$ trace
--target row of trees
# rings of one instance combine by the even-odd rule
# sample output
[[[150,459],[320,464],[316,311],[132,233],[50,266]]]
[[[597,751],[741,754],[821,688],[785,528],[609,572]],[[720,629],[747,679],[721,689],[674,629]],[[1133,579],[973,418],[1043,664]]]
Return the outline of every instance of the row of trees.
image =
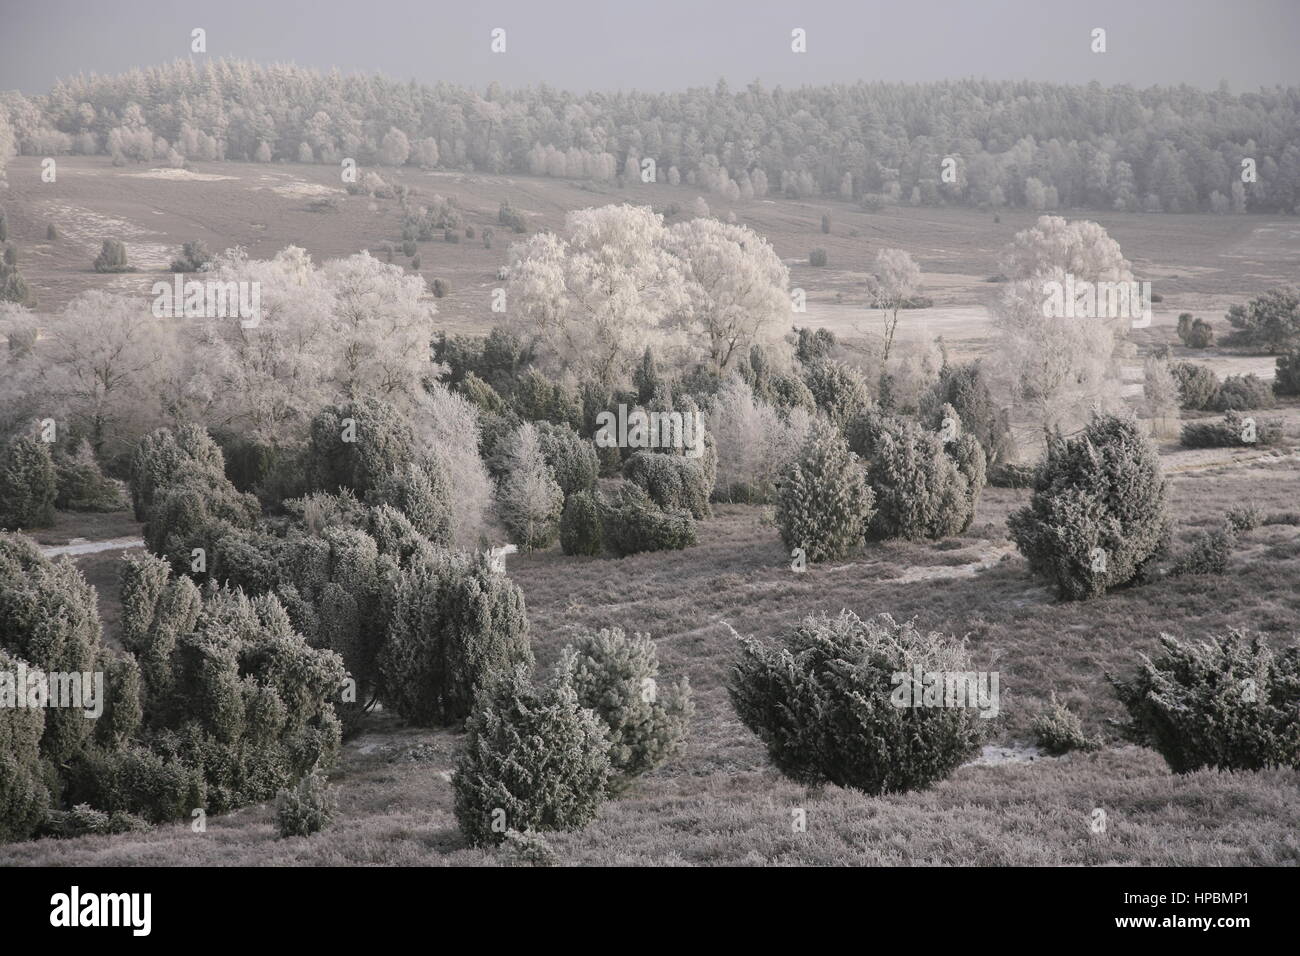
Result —
[[[507,92],[493,83],[483,93],[443,83],[432,86],[224,59],[199,64],[188,60],[110,77],[84,76],[60,82],[45,96],[6,95],[0,108],[22,153],[101,152],[141,161],[236,159],[418,164],[639,182],[643,159],[654,159],[661,182],[683,181],[736,200],[779,189],[785,196],[1026,206],[1041,209],[1083,206],[1171,211],[1293,210],[1300,199],[1300,90],[1279,88],[1238,95],[1180,87],[1070,86],[1033,82],[962,80],[918,85],[863,83],[846,86],[731,90],[726,83],[674,93],[573,94],[542,87]],[[1254,161],[1254,178],[1243,181],[1242,159]],[[0,119],[0,158],[6,155],[5,122]]]

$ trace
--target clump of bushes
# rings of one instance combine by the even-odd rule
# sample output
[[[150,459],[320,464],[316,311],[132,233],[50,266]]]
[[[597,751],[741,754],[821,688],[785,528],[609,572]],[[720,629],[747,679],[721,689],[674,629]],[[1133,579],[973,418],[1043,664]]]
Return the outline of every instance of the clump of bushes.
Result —
[[[602,498],[600,505],[600,521],[605,547],[612,553],[620,557],[648,551],[679,550],[697,543],[695,521],[688,510],[661,510],[638,486],[625,483],[609,495]]]
[[[101,654],[101,625],[97,610],[96,593],[70,559],[54,562],[42,555],[38,546],[28,537],[0,533],[0,648],[46,672],[91,673],[99,669]],[[96,722],[86,719],[78,707],[47,708],[40,744],[42,758],[59,764],[68,760],[87,742]]]
[[[941,538],[964,531],[973,519],[977,498],[985,483],[985,460],[983,450],[973,436],[955,434],[946,445],[941,434],[922,428],[917,422],[871,412],[858,421],[852,430],[852,447],[866,460],[866,477],[874,496],[875,510],[867,529],[867,536],[874,539],[904,538],[908,539]],[[945,406],[951,426],[959,432],[961,423],[951,406]]]
[[[424,726],[443,726],[468,717],[477,691],[493,675],[533,661],[523,594],[507,576],[493,571],[486,555],[440,550],[432,556],[419,558],[397,573],[384,598],[388,636],[377,661],[384,701],[407,721]]]
[[[135,270],[128,265],[126,245],[120,240],[113,239],[105,239],[100,251],[93,263],[94,270],[99,273],[122,273]]]
[[[1018,489],[1028,488],[1033,486],[1038,465],[1014,462],[1004,462],[991,469],[989,473],[989,484],[994,487]]]
[[[58,457],[55,461],[57,480],[56,508],[81,512],[110,512],[124,510],[131,505],[128,491],[124,483],[104,475],[88,442],[83,441],[72,455]]]
[[[483,689],[467,725],[467,739],[453,777],[454,811],[462,831],[474,845],[502,843],[508,830],[543,831],[579,829],[594,819],[614,772],[610,759],[608,730],[596,714],[581,704],[574,688],[564,680],[552,680],[535,687],[526,667],[507,669]]]
[[[1089,737],[1084,734],[1080,718],[1059,702],[1053,694],[1048,708],[1036,717],[1032,725],[1032,731],[1040,749],[1052,756],[1059,756],[1072,751],[1095,751],[1102,747],[1101,737]]]
[[[1289,396],[1300,395],[1300,346],[1278,356],[1275,363],[1276,371],[1273,387],[1274,393],[1279,396]]]
[[[540,834],[530,831],[519,831],[509,828],[505,834],[501,846],[502,851],[518,865],[551,866],[557,862],[557,855],[546,839]]]
[[[1280,419],[1259,419],[1241,416],[1237,411],[1228,411],[1222,421],[1197,421],[1184,424],[1180,434],[1180,442],[1184,447],[1193,448],[1238,447],[1266,446],[1275,444],[1280,441],[1283,433],[1283,426]]]
[[[1217,375],[1206,366],[1191,362],[1178,362],[1170,364],[1169,368],[1178,385],[1182,409],[1203,410],[1212,408],[1217,398],[1220,386]]]
[[[1178,316],[1177,334],[1182,343],[1189,348],[1202,349],[1210,347],[1214,341],[1214,333],[1212,325],[1203,319],[1193,317],[1191,313],[1183,313]]]
[[[803,548],[807,560],[814,562],[842,558],[861,543],[874,513],[874,495],[867,483],[863,469],[838,431],[827,423],[819,421],[813,424],[800,454],[782,476],[776,508],[776,520],[786,549]]]
[[[1205,767],[1235,770],[1256,770],[1278,767],[1300,768],[1300,647],[1274,652],[1260,635],[1233,630],[1202,642],[1184,642],[1162,633],[1159,652],[1153,657],[1142,655],[1138,671],[1125,680],[1107,676],[1129,715],[1123,730],[1130,739],[1158,750],[1175,773],[1187,773]]]
[[[175,273],[195,273],[201,271],[213,258],[210,252],[202,241],[197,240],[183,243],[181,255],[170,264],[171,271]]]
[[[1252,373],[1245,375],[1237,375],[1229,376],[1222,381],[1213,403],[1214,409],[1220,411],[1273,408],[1276,404],[1272,387]]]
[[[19,434],[11,437],[0,452],[0,529],[13,529],[44,527],[53,524],[58,493],[57,473],[48,444],[30,435]]]
[[[1168,488],[1155,450],[1134,419],[1098,415],[1077,438],[1053,438],[1036,474],[1031,504],[1009,515],[1010,535],[1034,572],[1054,583],[1061,598],[1085,599],[1145,577],[1169,541]]]
[[[804,381],[817,406],[825,412],[832,423],[842,430],[872,407],[870,393],[862,374],[856,369],[838,361],[824,360],[815,362],[805,369]]]
[[[899,673],[910,686],[915,667],[924,672],[963,673],[972,670],[962,646],[937,633],[924,633],[910,623],[897,623],[887,614],[865,621],[846,610],[837,617],[806,617],[785,646],[772,646],[743,637],[741,656],[733,668],[728,690],[741,721],[761,738],[778,769],[796,782],[813,785],[827,782],[877,795],[922,788],[948,775],[976,749],[982,735],[979,716],[969,707],[898,705]]]
[[[815,267],[826,267],[828,260],[827,250],[821,248],[814,248],[809,255],[809,265]]]
[[[582,437],[567,423],[538,422],[536,426],[542,454],[563,494],[566,499],[577,492],[590,491],[595,487],[599,471],[599,465],[594,444]],[[491,388],[474,376],[483,388]],[[466,383],[471,380],[467,374]]]
[[[1265,523],[1265,518],[1261,510],[1253,505],[1243,505],[1230,508],[1226,516],[1226,526],[1234,532],[1246,532],[1254,530]]]
[[[638,451],[628,459],[623,468],[623,477],[633,484],[641,487],[660,508],[670,511],[681,510],[690,512],[694,518],[700,519],[710,515],[709,499],[713,491],[711,477],[702,458],[691,458],[681,455],[644,451]]]
[[[1169,572],[1172,576],[1211,574],[1222,574],[1226,571],[1235,541],[1231,528],[1221,528],[1197,534],[1187,549],[1178,559]]]
[[[656,647],[648,635],[636,634],[628,638],[619,627],[586,635],[564,649],[558,670],[561,678],[573,688],[581,705],[593,710],[608,729],[610,742],[609,756],[613,773],[610,789],[615,792],[629,785],[633,778],[663,764],[684,746],[693,709],[689,683],[685,678],[674,687],[658,688],[659,665]]]
[[[337,805],[335,795],[322,774],[314,770],[302,778],[295,787],[281,790],[277,795],[276,816],[277,830],[281,838],[296,836],[309,836],[324,829],[333,818]]]
[[[45,725],[45,708],[17,707],[0,707],[0,844],[26,839],[32,835],[45,819],[50,797],[41,761],[40,745]],[[15,673],[19,664],[19,658],[0,646],[0,671]]]

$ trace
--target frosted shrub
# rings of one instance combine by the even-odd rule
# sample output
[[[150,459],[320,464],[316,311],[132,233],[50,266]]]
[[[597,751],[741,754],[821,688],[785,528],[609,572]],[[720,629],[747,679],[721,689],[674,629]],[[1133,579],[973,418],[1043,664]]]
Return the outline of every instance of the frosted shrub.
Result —
[[[592,820],[606,796],[612,773],[607,730],[595,713],[581,705],[573,688],[561,680],[534,687],[526,667],[503,671],[482,693],[467,724],[467,739],[453,778],[454,810],[461,829],[472,844],[500,844],[508,830],[543,831],[580,829]]]
[[[297,836],[309,836],[324,829],[332,819],[337,807],[336,796],[322,774],[314,770],[302,778],[295,787],[281,790],[277,795],[276,814],[277,831],[282,838]]]
[[[493,674],[533,660],[522,591],[504,574],[493,571],[485,555],[440,551],[431,558],[416,561],[390,579],[385,595],[384,614],[389,635],[377,661],[383,701],[407,721],[424,726],[442,726],[462,720],[469,714],[476,692]]]
[[[733,668],[727,689],[741,721],[763,741],[776,767],[796,782],[812,785],[828,782],[876,794],[923,788],[953,772],[976,748],[981,737],[981,719],[971,707],[929,706],[895,706],[896,673],[931,672],[970,672],[964,647],[938,633],[924,633],[909,623],[898,624],[887,614],[865,621],[845,610],[838,617],[814,616],[803,619],[783,646],[768,645],[752,638],[741,638],[741,655]]]
[[[866,482],[862,467],[851,454],[843,438],[828,423],[816,422],[811,428],[800,455],[783,475],[776,508],[776,520],[786,549],[802,548],[809,561],[833,560],[844,556],[860,544],[873,513],[874,497]]]
[[[1046,457],[1036,474],[1031,504],[1009,515],[1009,532],[1033,572],[1053,582],[1062,598],[1077,599],[1092,597],[1147,576],[1155,559],[1165,550],[1169,537],[1168,489],[1155,450],[1134,420],[1100,415],[1076,438],[1051,440]]]
[[[581,705],[594,711],[609,729],[610,759],[615,776],[612,789],[622,789],[635,777],[664,763],[684,746],[694,708],[688,680],[660,688],[657,650],[648,635],[636,634],[628,638],[619,627],[586,635],[564,649],[558,672],[574,689]]]
[[[1201,642],[1184,642],[1162,633],[1159,653],[1153,656],[1142,655],[1138,671],[1126,679],[1108,677],[1130,717],[1125,729],[1129,738],[1158,750],[1175,773],[1187,773],[1203,767],[1237,770],[1256,770],[1274,767],[1300,768],[1300,647],[1273,651],[1260,635],[1236,630]]]

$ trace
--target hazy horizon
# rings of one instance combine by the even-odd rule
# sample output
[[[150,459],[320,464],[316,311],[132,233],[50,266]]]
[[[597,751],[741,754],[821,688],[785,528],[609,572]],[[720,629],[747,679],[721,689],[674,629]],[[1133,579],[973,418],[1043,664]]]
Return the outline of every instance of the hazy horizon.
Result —
[[[0,89],[44,94],[59,79],[83,73],[113,74],[193,55],[196,60],[229,57],[347,72],[379,73],[403,81],[518,87],[542,84],[573,91],[610,90],[674,91],[726,81],[735,89],[752,82],[787,87],[868,81],[925,82],[966,78],[1138,86],[1186,84],[1208,90],[1225,81],[1235,93],[1300,82],[1293,46],[1300,33],[1300,5],[1290,0],[1255,0],[1230,6],[1213,0],[1156,0],[1138,6],[1118,0],[1094,0],[1085,6],[1011,0],[975,4],[940,2],[926,4],[726,2],[704,6],[672,0],[641,8],[577,0],[548,8],[514,1],[468,6],[384,0],[356,8],[335,2],[270,4],[231,0],[221,8],[195,13],[158,0],[138,0],[92,9],[68,0],[23,5],[3,0],[4,37],[0,41]],[[207,33],[207,54],[190,54],[190,31],[199,26]],[[807,53],[790,52],[790,30],[807,30]],[[490,33],[498,27],[506,30],[506,53],[490,52]],[[1106,29],[1107,53],[1091,52],[1091,30]],[[343,31],[338,16],[321,15],[333,10],[350,19]]]

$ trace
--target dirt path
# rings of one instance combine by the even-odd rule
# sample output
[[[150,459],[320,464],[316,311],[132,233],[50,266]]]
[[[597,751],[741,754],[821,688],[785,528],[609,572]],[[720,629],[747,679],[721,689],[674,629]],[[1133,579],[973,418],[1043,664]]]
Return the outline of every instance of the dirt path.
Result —
[[[53,557],[64,555],[78,556],[97,553],[115,549],[128,550],[145,547],[144,539],[137,537],[120,537],[97,542],[75,541],[65,545],[41,547],[41,552],[44,556]]]

